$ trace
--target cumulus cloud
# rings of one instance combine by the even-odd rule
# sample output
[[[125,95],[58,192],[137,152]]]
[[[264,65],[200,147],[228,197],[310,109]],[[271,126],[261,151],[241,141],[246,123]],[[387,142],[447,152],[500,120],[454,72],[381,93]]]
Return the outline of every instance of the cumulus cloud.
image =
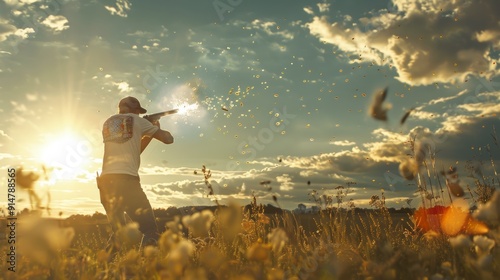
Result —
[[[291,156],[286,157],[282,160],[288,167],[299,170],[308,170],[318,172],[323,174],[338,173],[346,175],[361,172],[367,172],[376,165],[376,161],[370,156],[370,152],[366,150],[362,150],[356,146],[350,150],[346,150],[335,153],[324,153],[317,155],[301,157]]]
[[[128,93],[132,91],[133,90],[127,82],[121,81],[123,82],[113,82],[113,85],[116,86],[121,93]]]
[[[294,38],[294,34],[291,32],[286,30],[282,30],[278,25],[276,22],[259,20],[258,18],[251,23],[252,28],[264,31],[267,35],[272,36],[277,36],[282,38],[285,40],[291,40]]]
[[[8,5],[10,6],[17,7],[25,5],[33,4],[34,3],[42,1],[40,0],[22,0],[24,1],[16,0],[5,0],[4,2]]]
[[[112,15],[116,15],[122,17],[126,17],[128,16],[127,13],[131,8],[131,4],[129,0],[117,0],[116,2],[116,6],[105,6],[105,9],[109,11],[111,14]]]
[[[469,116],[463,115],[454,115],[452,116],[446,116],[445,120],[442,123],[441,127],[436,131],[439,133],[460,133],[462,129],[459,129],[465,125],[474,123],[474,118]]]
[[[440,114],[420,110],[418,111],[412,111],[411,113],[411,117],[415,119],[428,120],[430,120],[438,118],[440,115]]]
[[[292,178],[288,175],[290,174],[284,174],[280,176],[278,176],[276,177],[276,181],[280,184],[279,189],[281,191],[290,191],[294,189],[294,183],[292,182]]]
[[[299,173],[299,174],[301,177],[305,177],[305,178],[314,176],[319,175],[319,172],[312,170],[301,170]]]
[[[478,112],[477,116],[494,115],[498,114],[500,111],[500,103],[475,103],[471,104],[463,104],[458,106],[459,108],[464,109],[470,112]]]
[[[314,12],[312,8],[310,7],[304,7],[303,9],[307,14],[314,15]]]
[[[468,91],[469,90],[465,90],[461,91],[455,95],[447,97],[442,97],[435,99],[432,100],[427,103],[429,105],[434,105],[440,103],[446,102],[457,98],[467,93]]]
[[[35,33],[35,32],[33,28],[25,28],[23,29],[17,29],[14,33],[14,35],[20,38],[24,39],[28,38],[29,35],[27,35],[31,33]]]
[[[33,28],[23,28],[19,29],[16,27],[0,19],[0,42],[8,40],[13,37],[15,38],[11,40],[11,44],[15,44],[19,43],[22,39],[26,39],[30,36],[28,35],[35,32]]]
[[[493,92],[487,92],[479,94],[476,96],[471,96],[465,100],[470,102],[458,105],[457,108],[462,109],[468,112],[476,113],[476,117],[481,118],[487,116],[496,116],[500,111],[500,91]]]
[[[378,162],[398,162],[407,155],[403,151],[406,149],[405,144],[409,139],[408,135],[405,135],[389,131],[381,128],[376,130],[372,133],[375,137],[381,140],[381,141],[366,143],[362,145],[367,149],[369,156],[373,161]],[[410,133],[414,133],[413,129]]]
[[[328,12],[330,7],[330,3],[319,3],[317,4],[319,9],[319,10],[321,13],[326,12]]]
[[[347,28],[347,27],[337,22],[331,24],[326,16],[314,16],[312,22],[306,23],[305,25],[313,36],[318,37],[323,42],[338,46],[342,50],[348,53],[358,54],[364,58],[379,64],[383,63],[382,55],[379,51],[373,48],[369,48],[365,47],[370,44],[367,40],[367,35],[356,29]]]
[[[473,125],[478,123],[481,119],[488,118],[498,118],[498,114],[500,111],[500,91],[496,91],[494,92],[487,92],[476,95],[470,94],[464,98],[464,100],[459,104],[454,105],[452,109],[443,114],[444,119],[441,123],[441,127],[436,131],[439,133],[445,133],[449,132],[456,133],[463,132],[463,127],[467,125]]]
[[[42,21],[42,24],[48,27],[57,33],[67,29],[69,28],[68,22],[67,18],[61,15],[49,15],[46,19]]]
[[[305,24],[311,34],[322,41],[336,46],[348,54],[361,56],[363,60],[381,65],[393,65],[397,71],[399,80],[411,85],[426,85],[438,82],[452,82],[463,79],[466,75],[471,74],[487,77],[499,74],[498,59],[494,57],[494,51],[499,50],[500,18],[500,2],[493,0],[474,2],[463,0],[452,1],[438,0],[393,0],[393,4],[398,10],[394,13],[383,13],[375,14],[371,17],[358,19],[359,24],[353,27],[348,26],[342,22],[330,22],[326,16],[314,16],[311,22]]]
[[[16,30],[17,30],[15,26],[12,25],[5,22],[1,22],[0,20],[0,42],[6,40],[8,36],[14,34]]]
[[[340,141],[331,141],[330,144],[338,146],[350,146],[357,145],[355,144],[357,143],[353,142],[347,140],[344,140]]]
[[[10,140],[13,140],[12,137],[11,137],[6,133],[4,131],[0,129],[0,136],[4,137]]]

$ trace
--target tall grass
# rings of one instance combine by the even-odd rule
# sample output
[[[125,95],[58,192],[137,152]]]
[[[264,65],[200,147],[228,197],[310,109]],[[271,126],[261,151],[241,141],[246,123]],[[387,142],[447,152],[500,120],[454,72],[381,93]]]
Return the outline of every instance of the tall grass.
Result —
[[[60,223],[54,224],[35,215],[19,218],[21,226],[17,244],[42,244],[42,246],[20,248],[18,252],[18,269],[15,273],[7,272],[6,254],[0,254],[0,270],[5,271],[0,279],[496,279],[500,274],[500,251],[498,247],[500,240],[500,194],[484,175],[476,178],[475,198],[480,208],[472,215],[488,224],[488,233],[479,235],[456,234],[452,236],[432,231],[424,232],[418,229],[412,216],[392,214],[385,206],[384,197],[372,197],[375,209],[368,211],[351,207],[341,208],[342,204],[353,205],[346,201],[347,190],[337,194],[337,208],[331,207],[334,200],[326,198],[318,213],[299,214],[286,211],[275,214],[265,213],[265,208],[255,196],[246,207],[232,203],[223,206],[218,202],[214,212],[207,210],[182,217],[178,216],[168,222],[157,247],[140,247],[140,233],[133,223],[119,230],[121,248],[116,256],[104,250],[108,234],[102,230],[82,233]],[[425,198],[428,193],[446,192],[446,185],[440,182],[438,173],[425,172],[418,177],[421,194],[428,207],[437,203],[436,198]],[[211,173],[204,167],[202,171],[210,194],[215,195],[209,181]],[[7,252],[6,242],[1,242],[0,251]]]
[[[246,208],[236,205],[222,206],[213,213],[207,213],[211,220],[200,225],[204,230],[193,237],[193,232],[185,233],[186,226],[179,218],[170,222],[167,231],[163,233],[158,247],[139,248],[135,246],[124,248],[115,258],[108,262],[109,256],[104,249],[107,235],[96,232],[76,235],[71,246],[57,251],[49,262],[41,262],[30,252],[20,252],[17,272],[4,274],[3,279],[453,279],[457,278],[474,279],[492,279],[500,274],[499,252],[497,244],[500,238],[498,228],[491,230],[485,240],[463,235],[449,237],[433,233],[423,234],[413,230],[403,223],[398,223],[385,207],[367,213],[337,209],[333,209],[315,214],[295,214],[288,212],[272,215],[264,215],[262,206],[255,203]],[[305,219],[314,219],[316,227],[306,228],[300,223]],[[5,259],[3,255],[0,269],[6,271]],[[134,238],[133,226],[127,236]],[[191,221],[191,226],[196,226],[201,221]]]

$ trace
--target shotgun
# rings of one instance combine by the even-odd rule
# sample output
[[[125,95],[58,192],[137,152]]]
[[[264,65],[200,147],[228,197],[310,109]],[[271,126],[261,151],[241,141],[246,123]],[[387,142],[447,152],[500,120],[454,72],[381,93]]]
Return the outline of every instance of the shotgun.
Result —
[[[143,117],[152,123],[156,123],[160,118],[164,116],[178,113],[179,109],[172,109],[174,110],[170,110],[161,112],[148,115],[144,115]]]

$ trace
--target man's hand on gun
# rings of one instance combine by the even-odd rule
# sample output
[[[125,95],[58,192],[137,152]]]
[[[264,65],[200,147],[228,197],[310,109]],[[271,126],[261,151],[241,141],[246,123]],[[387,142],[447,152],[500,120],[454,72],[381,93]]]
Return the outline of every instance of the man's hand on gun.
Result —
[[[159,120],[156,121],[151,123],[154,124],[152,125],[159,127],[157,128],[162,128],[160,127],[160,123]]]
[[[170,144],[173,143],[173,138],[171,134],[167,131],[161,130],[160,123],[159,121],[161,117],[177,113],[180,110],[176,109],[173,109],[175,110],[171,110],[153,114],[149,115],[144,115],[143,118],[151,122],[151,123],[159,128],[157,132],[154,134],[152,138],[147,139],[143,139],[141,143],[141,153],[142,153],[151,140],[153,138],[155,138],[166,144]]]

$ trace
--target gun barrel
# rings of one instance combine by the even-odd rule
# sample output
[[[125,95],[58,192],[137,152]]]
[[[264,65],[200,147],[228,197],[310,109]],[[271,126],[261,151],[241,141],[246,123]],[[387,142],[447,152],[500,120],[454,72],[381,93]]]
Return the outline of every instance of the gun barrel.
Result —
[[[178,113],[179,109],[172,109],[174,110],[170,110],[161,112],[143,116],[145,118],[153,122],[158,120],[159,119],[164,116],[173,114]]]
[[[153,117],[160,116],[164,116],[177,113],[180,110],[178,109],[172,109],[174,110],[170,110],[157,113],[150,115],[151,116],[155,116]]]

